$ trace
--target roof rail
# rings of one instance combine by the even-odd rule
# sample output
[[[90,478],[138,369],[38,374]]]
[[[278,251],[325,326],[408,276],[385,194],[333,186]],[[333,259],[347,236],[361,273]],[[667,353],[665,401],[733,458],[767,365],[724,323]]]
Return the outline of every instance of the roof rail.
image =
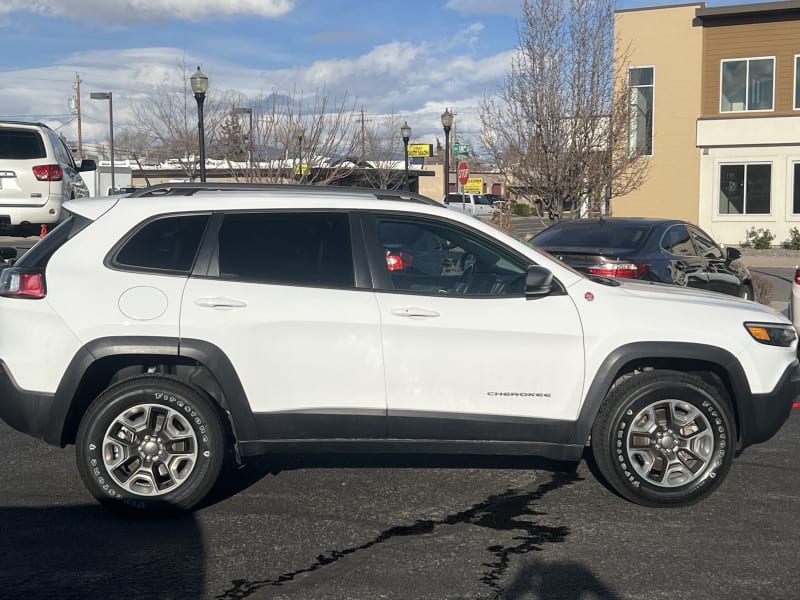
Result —
[[[180,196],[191,196],[198,192],[211,191],[322,191],[347,195],[363,195],[382,200],[399,200],[437,206],[444,206],[440,203],[427,197],[409,191],[339,186],[328,186],[264,183],[194,182],[176,182],[156,184],[130,193],[127,197]]]

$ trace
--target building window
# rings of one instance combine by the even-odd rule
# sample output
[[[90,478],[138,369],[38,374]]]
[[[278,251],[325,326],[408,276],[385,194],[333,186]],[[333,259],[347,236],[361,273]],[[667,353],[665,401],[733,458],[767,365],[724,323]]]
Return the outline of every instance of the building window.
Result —
[[[795,55],[794,82],[794,110],[800,110],[800,77],[797,76],[800,74],[800,55]]]
[[[774,58],[753,58],[749,59],[725,60],[721,61],[721,112],[739,112],[773,110],[774,82]]]
[[[793,195],[792,214],[796,215],[800,214],[800,163],[793,163]]]
[[[727,164],[720,167],[719,215],[771,214],[771,164]]]
[[[654,67],[637,67],[629,69],[630,102],[629,109],[629,154],[639,156],[647,156],[652,155],[653,145],[653,109],[654,87]]]

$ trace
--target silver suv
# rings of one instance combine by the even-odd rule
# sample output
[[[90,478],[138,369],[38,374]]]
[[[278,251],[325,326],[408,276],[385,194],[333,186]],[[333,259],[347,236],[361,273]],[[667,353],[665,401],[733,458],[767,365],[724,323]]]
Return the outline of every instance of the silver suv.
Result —
[[[65,142],[45,124],[13,121],[0,121],[0,233],[25,236],[39,234],[42,224],[50,228],[60,221],[63,201],[90,195],[89,191],[79,172],[96,170],[95,160],[85,159],[77,164]]]

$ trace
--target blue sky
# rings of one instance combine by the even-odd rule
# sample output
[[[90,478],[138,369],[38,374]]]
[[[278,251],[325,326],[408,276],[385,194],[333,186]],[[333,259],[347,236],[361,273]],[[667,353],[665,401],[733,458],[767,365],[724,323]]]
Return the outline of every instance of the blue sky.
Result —
[[[80,76],[84,140],[101,140],[107,132],[107,103],[89,100],[90,91],[113,91],[115,129],[125,126],[130,100],[161,85],[176,84],[180,61],[193,71],[198,64],[208,76],[211,89],[235,90],[247,97],[283,90],[313,91],[324,88],[333,94],[346,94],[375,120],[394,113],[412,126],[412,141],[431,142],[442,132],[438,117],[446,106],[456,113],[457,130],[467,137],[477,137],[479,101],[496,89],[507,68],[515,44],[522,0],[349,0],[0,0],[0,118],[43,120],[75,140],[77,129],[70,107],[76,73]],[[618,9],[673,4],[677,2],[620,0]],[[708,7],[743,3],[735,1],[710,1]]]

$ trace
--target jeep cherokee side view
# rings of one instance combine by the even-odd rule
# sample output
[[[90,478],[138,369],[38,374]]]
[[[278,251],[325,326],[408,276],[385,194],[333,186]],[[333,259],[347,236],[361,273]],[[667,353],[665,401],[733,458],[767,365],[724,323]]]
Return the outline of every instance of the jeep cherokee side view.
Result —
[[[0,416],[14,428],[58,446],[75,444],[79,472],[98,501],[116,508],[156,512],[192,509],[207,495],[228,459],[279,451],[368,451],[521,454],[578,462],[589,448],[606,482],[623,497],[646,506],[681,506],[702,500],[722,483],[737,452],[770,438],[787,419],[800,389],[796,331],[785,317],[768,307],[730,296],[660,284],[587,277],[485,223],[426,198],[403,192],[296,186],[165,184],[118,197],[75,200],[64,205],[70,216],[0,276]],[[466,357],[492,355],[503,369],[452,368],[452,348]]]

